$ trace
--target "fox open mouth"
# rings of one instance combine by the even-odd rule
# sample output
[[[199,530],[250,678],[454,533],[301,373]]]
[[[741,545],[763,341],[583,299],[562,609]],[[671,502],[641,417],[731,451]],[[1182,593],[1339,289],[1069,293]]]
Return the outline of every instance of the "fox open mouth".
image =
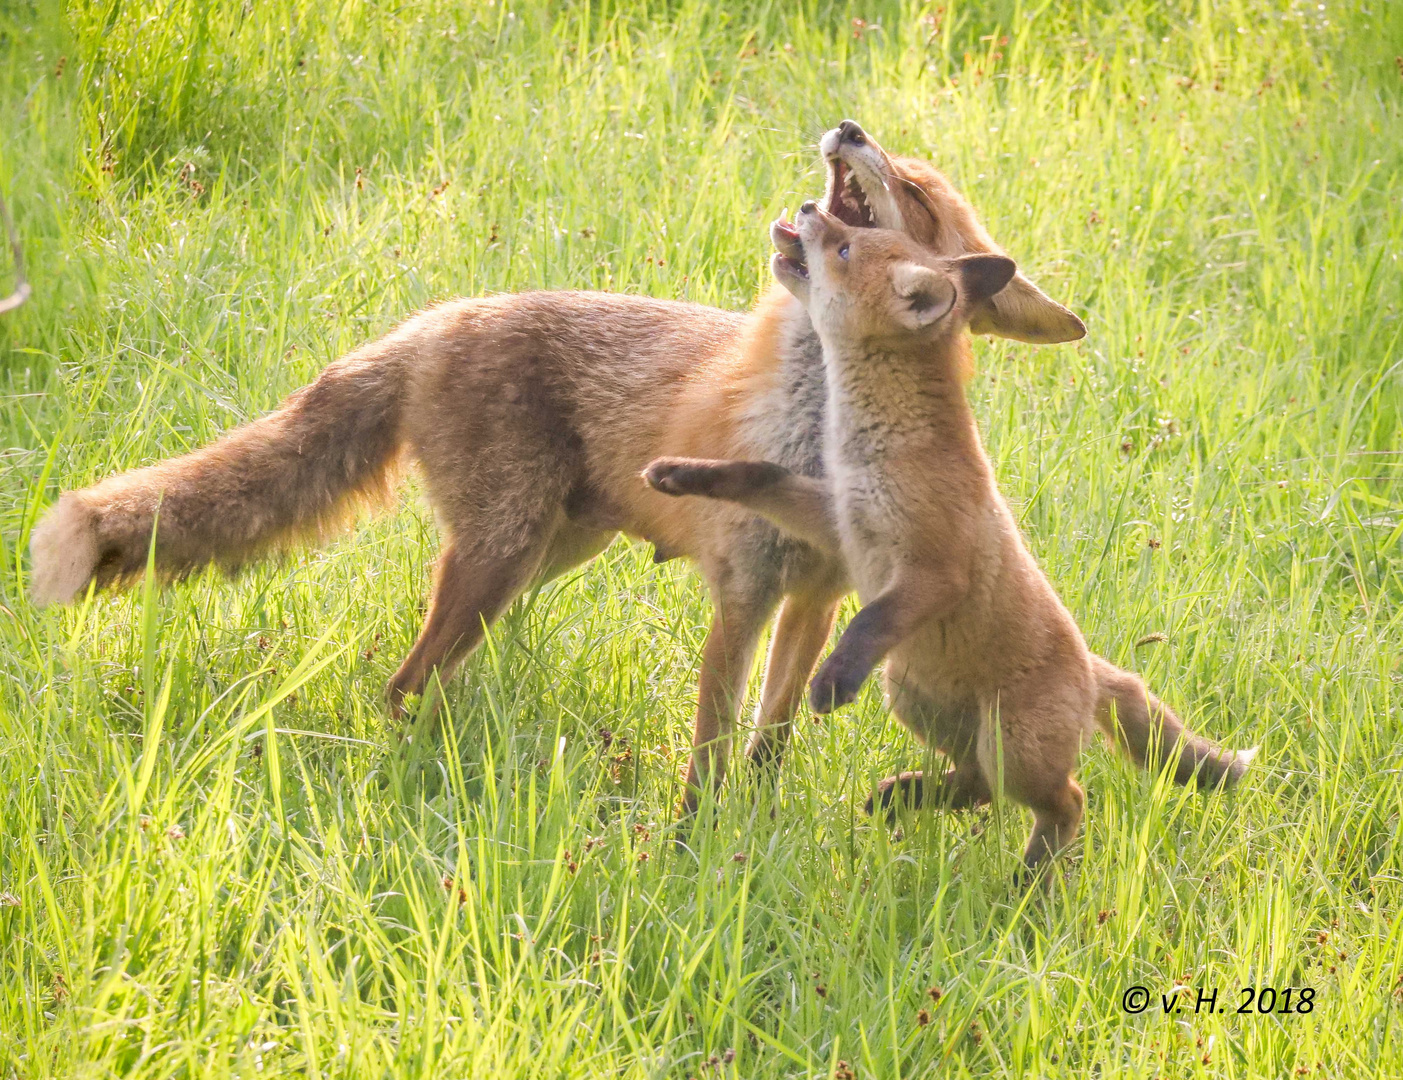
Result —
[[[808,279],[809,273],[806,264],[791,257],[779,253],[776,258],[785,269],[799,278]]]
[[[851,227],[875,227],[877,223],[867,197],[853,169],[840,157],[834,156],[828,160],[831,173],[826,211]]]
[[[799,277],[808,278],[808,272],[804,255],[804,248],[797,227],[789,222],[782,219],[774,222],[771,227],[771,239],[777,253],[777,257],[784,267]]]

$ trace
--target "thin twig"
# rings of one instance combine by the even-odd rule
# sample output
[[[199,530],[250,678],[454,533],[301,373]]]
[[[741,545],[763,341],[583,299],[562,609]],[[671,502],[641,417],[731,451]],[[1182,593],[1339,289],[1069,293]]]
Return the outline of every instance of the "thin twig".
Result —
[[[15,288],[11,295],[0,301],[0,315],[12,310],[25,302],[31,294],[31,288],[25,277],[22,250],[19,237],[2,194],[0,194],[0,217],[3,221],[12,249],[15,266]]]

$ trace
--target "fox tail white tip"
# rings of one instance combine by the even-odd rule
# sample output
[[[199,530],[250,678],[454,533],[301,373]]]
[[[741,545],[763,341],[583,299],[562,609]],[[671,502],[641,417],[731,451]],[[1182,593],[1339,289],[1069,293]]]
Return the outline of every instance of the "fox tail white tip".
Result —
[[[70,602],[90,583],[96,569],[98,558],[97,531],[93,513],[72,492],[63,496],[32,532],[30,541],[31,563],[31,595],[38,606]]]

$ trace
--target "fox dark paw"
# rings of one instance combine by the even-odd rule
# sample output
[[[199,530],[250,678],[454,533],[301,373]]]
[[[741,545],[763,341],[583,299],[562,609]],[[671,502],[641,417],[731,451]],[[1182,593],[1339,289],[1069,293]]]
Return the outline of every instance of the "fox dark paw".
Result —
[[[810,685],[809,697],[811,709],[816,713],[828,713],[855,700],[867,675],[867,670],[855,670],[840,662],[835,664],[831,656],[829,661],[822,666]]]
[[[651,463],[642,474],[644,481],[657,491],[674,496],[693,495],[717,498],[740,498],[775,484],[790,475],[784,467],[765,462],[671,458],[660,458]]]
[[[651,463],[642,474],[644,481],[652,488],[662,493],[674,496],[711,494],[718,480],[720,469],[712,465],[676,459],[662,458]]]
[[[910,771],[886,778],[879,782],[875,791],[866,801],[864,811],[869,817],[878,811],[883,811],[889,821],[894,820],[898,811],[902,806],[912,810],[922,804],[924,792],[924,779],[922,771]]]

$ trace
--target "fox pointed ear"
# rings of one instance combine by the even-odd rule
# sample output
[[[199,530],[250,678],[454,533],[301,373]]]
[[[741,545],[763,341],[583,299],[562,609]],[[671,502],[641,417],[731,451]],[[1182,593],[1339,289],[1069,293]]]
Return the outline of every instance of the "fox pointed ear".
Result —
[[[955,302],[956,290],[947,275],[914,262],[901,262],[892,267],[891,278],[896,295],[895,312],[898,321],[909,329],[918,330],[931,325],[948,314]]]
[[[1082,320],[1065,307],[1049,298],[1020,272],[1001,289],[978,305],[971,316],[970,328],[973,333],[993,335],[1033,344],[1044,344],[1074,341],[1086,336],[1086,328]]]
[[[969,299],[972,310],[1000,292],[1016,274],[1017,268],[1013,260],[1003,255],[979,253],[962,256],[955,260],[955,268],[960,280],[962,291]]]

